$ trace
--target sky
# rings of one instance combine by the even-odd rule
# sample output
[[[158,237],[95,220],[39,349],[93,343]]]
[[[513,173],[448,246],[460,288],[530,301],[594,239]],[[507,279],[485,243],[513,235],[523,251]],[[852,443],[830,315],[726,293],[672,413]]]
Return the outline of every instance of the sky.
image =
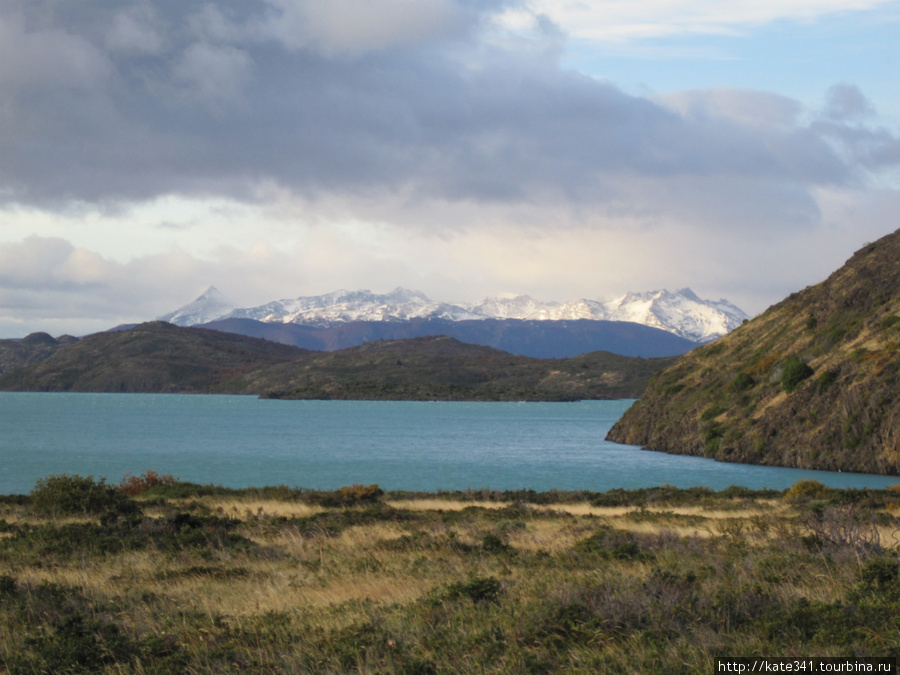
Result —
[[[856,249],[900,228],[900,0],[234,0],[0,0],[0,337],[20,337],[35,331],[80,335],[155,317],[186,303],[213,284],[241,307],[342,289],[387,292],[401,285],[447,302],[473,302],[503,293],[525,293],[543,301],[609,300],[626,292],[690,287],[703,298],[726,298],[752,315],[836,270]]]

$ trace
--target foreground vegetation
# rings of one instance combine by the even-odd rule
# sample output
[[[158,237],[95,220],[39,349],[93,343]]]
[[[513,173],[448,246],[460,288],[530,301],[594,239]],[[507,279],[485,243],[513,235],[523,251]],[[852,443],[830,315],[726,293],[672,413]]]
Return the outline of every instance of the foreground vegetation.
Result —
[[[30,495],[0,497],[0,672],[277,673],[398,673],[711,672],[714,656],[900,656],[900,489],[839,491],[806,481],[785,492],[662,488],[601,493],[467,492],[429,494],[385,493],[376,486],[352,486],[330,493],[281,487],[237,490],[188,484],[149,472],[114,485],[90,477],[52,476],[38,482]]]

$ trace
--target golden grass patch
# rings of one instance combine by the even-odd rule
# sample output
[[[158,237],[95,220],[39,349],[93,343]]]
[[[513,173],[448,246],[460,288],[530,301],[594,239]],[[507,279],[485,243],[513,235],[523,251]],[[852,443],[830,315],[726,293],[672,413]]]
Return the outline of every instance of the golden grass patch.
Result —
[[[276,517],[299,518],[308,517],[328,510],[322,507],[301,502],[288,501],[232,499],[224,498],[222,499],[205,499],[199,501],[214,513],[226,517]]]
[[[469,507],[476,507],[488,509],[502,509],[511,505],[511,502],[475,501],[431,499],[412,499],[410,500],[395,500],[385,502],[390,506],[394,508],[415,511],[460,511]]]

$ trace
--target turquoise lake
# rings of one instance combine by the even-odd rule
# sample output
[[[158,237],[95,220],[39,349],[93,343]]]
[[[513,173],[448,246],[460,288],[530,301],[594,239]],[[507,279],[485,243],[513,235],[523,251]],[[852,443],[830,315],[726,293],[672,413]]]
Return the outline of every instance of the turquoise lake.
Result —
[[[703,486],[718,490],[732,485],[785,489],[798,480],[814,479],[835,487],[885,487],[900,483],[900,478],[750,466],[647,451],[636,447],[605,442],[605,434],[633,401],[589,401],[574,403],[532,403],[281,401],[238,396],[0,393],[0,494],[27,493],[39,477],[62,473],[92,474],[117,483],[127,471],[136,475],[150,469],[189,481],[235,487],[281,485],[329,489],[356,483],[378,483],[382,488],[425,491],[465,489],[603,490],[670,485],[681,487]]]

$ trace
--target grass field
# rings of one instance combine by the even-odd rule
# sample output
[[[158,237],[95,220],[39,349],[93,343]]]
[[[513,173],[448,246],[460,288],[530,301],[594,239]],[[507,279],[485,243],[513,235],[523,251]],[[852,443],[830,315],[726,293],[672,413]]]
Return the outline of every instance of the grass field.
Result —
[[[468,492],[428,494],[384,493],[375,486],[355,486],[328,493],[281,487],[239,490],[186,484],[150,473],[115,485],[74,476],[47,477],[27,496],[0,497],[0,672],[273,673],[657,673],[712,672],[715,656],[900,656],[900,490],[838,491],[807,481],[785,492],[662,488],[602,493]]]

